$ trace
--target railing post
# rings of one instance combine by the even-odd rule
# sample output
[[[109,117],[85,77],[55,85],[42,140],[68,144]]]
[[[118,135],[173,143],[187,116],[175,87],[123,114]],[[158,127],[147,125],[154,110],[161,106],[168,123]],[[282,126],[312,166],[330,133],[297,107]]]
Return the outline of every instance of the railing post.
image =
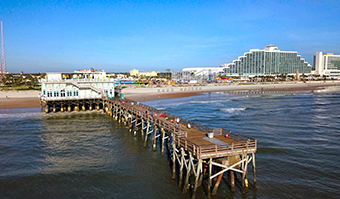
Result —
[[[232,143],[232,154],[234,154],[234,143]]]

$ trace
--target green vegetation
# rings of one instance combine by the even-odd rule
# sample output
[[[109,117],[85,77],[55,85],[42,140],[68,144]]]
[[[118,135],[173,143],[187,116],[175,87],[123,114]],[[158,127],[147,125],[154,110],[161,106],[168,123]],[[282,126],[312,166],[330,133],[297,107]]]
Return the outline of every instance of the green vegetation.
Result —
[[[238,85],[254,85],[256,83],[238,83]]]
[[[30,74],[25,74],[22,72],[19,74],[11,73],[6,75],[2,80],[1,89],[3,91],[15,91],[34,90],[38,90],[42,89],[40,87],[39,79],[43,77],[45,77],[46,74],[45,73],[41,74],[40,73]]]

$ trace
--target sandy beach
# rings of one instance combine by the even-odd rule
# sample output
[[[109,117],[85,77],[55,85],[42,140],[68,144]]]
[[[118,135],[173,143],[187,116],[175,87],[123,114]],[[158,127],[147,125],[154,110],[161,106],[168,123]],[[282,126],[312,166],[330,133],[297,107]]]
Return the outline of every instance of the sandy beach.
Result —
[[[131,86],[122,90],[122,92],[125,96],[127,98],[142,102],[149,101],[193,96],[208,92],[220,92],[242,90],[252,90],[275,91],[287,91],[310,90],[322,89],[331,86],[340,86],[340,81],[317,81],[315,82],[309,82],[305,83],[301,82],[291,82],[269,83],[261,84],[257,83],[244,85],[240,84],[208,84],[203,86],[196,85],[192,85],[152,87],[139,87]],[[0,109],[27,108],[40,108],[40,102],[38,98],[40,91],[0,91]]]
[[[326,82],[322,81],[316,82],[310,82],[306,83],[300,82],[283,82],[272,84],[268,83],[262,84],[257,83],[244,85],[240,84],[208,84],[204,86],[185,85],[180,87],[178,86],[168,86],[148,88],[149,87],[143,88],[130,87],[122,90],[126,98],[127,98],[142,102],[147,101],[159,100],[164,99],[185,97],[199,95],[203,93],[210,92],[224,92],[231,91],[252,90],[275,91],[288,91],[309,90],[324,89],[322,88],[333,86],[340,86],[340,81],[330,81]]]
[[[41,91],[0,91],[0,109],[4,109],[23,108],[35,108],[40,107],[40,101],[38,97],[40,92]]]

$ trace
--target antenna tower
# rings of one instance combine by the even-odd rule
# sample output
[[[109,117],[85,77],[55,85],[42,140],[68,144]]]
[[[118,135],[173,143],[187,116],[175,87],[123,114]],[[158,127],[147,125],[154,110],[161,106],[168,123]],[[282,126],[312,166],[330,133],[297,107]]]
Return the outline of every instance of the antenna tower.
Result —
[[[5,53],[4,40],[3,27],[3,23],[1,19],[1,72],[0,77],[2,81],[2,78],[4,78],[6,74],[6,64]]]

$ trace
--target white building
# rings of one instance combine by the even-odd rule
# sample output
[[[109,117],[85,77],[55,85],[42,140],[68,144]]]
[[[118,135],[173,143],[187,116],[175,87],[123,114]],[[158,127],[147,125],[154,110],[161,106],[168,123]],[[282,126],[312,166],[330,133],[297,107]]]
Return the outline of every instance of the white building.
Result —
[[[311,73],[311,65],[304,60],[296,51],[280,51],[276,45],[270,44],[262,50],[258,49],[250,49],[250,51],[239,57],[231,63],[221,65],[224,69],[224,74],[228,76],[245,76],[252,77],[262,75],[273,75],[282,74],[295,75],[297,71],[307,74]]]
[[[49,100],[74,99],[99,99],[105,96],[111,98],[116,97],[114,93],[116,80],[112,78],[107,78],[105,71],[94,71],[85,70],[81,71],[76,71],[72,73],[46,73],[46,78],[41,80],[41,94],[44,99]]]
[[[317,52],[315,58],[315,64],[314,62],[315,69],[314,74],[316,74],[324,76],[324,75],[332,77],[340,77],[340,55],[335,55],[332,53],[327,53],[323,54],[322,52]]]

